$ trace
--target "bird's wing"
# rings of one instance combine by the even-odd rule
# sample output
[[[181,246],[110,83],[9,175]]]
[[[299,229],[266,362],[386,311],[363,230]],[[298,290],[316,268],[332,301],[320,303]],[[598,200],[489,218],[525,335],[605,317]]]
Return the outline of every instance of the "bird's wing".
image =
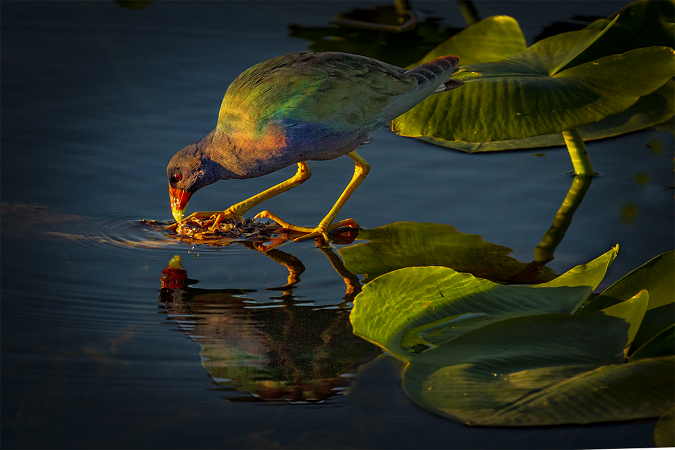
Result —
[[[435,91],[450,75],[459,61],[439,59],[410,70],[404,69],[362,56],[342,53],[321,53],[300,52],[280,56],[261,63],[242,73],[229,87],[221,106],[218,123],[218,128],[225,132],[244,132],[264,135],[266,126],[271,122],[302,123],[318,123],[338,131],[349,131],[357,128],[369,132],[400,115]]]

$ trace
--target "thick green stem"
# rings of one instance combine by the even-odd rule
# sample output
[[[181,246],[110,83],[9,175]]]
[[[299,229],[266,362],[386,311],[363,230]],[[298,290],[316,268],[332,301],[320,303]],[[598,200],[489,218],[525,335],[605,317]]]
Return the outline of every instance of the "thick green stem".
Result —
[[[592,181],[592,176],[575,176],[572,184],[562,204],[555,217],[551,226],[535,250],[535,258],[534,262],[543,265],[554,259],[553,255],[555,250],[564,237],[567,230],[571,223],[573,215],[576,210],[581,203]]]
[[[583,140],[578,129],[573,129],[575,130],[563,131],[562,133],[570,155],[576,175],[587,176],[593,176],[594,172]]]

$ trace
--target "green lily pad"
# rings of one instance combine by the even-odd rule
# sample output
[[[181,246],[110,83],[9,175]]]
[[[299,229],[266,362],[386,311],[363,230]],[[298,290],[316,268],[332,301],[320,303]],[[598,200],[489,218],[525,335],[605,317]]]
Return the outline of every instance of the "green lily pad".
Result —
[[[482,236],[462,233],[449,225],[431,223],[397,222],[382,227],[361,230],[358,239],[368,241],[342,248],[339,252],[348,270],[354,274],[366,274],[365,283],[379,276],[397,269],[416,266],[438,266],[447,267],[493,281],[509,281],[523,272],[528,265],[509,256],[513,249],[484,241]],[[536,282],[549,281],[557,276],[549,267],[544,267],[536,274]]]
[[[591,262],[575,268],[552,281],[536,285],[502,285],[445,267],[412,267],[396,270],[379,277],[364,286],[363,290],[355,299],[350,318],[355,334],[380,346],[399,359],[408,360],[415,355],[417,345],[433,347],[435,341],[445,341],[487,324],[517,316],[557,312],[569,313],[577,308],[599,284],[618,251],[618,246]]]
[[[633,105],[621,113],[607,117],[595,123],[581,127],[579,131],[584,141],[590,141],[603,139],[641,130],[658,125],[672,118],[675,114],[675,82],[671,78],[663,86],[652,93],[641,98]],[[437,145],[470,153],[561,146],[566,145],[561,132],[545,135],[535,136],[528,138],[483,142],[448,141],[430,136],[423,136],[418,139]]]
[[[602,310],[603,315],[624,319],[629,326],[626,335],[624,351],[624,358],[633,342],[647,310],[649,301],[649,295],[647,290],[642,290],[633,297],[623,302],[611,306]]]
[[[608,268],[617,256],[620,247],[617,245],[607,252],[589,263],[576,266],[555,279],[543,284],[532,285],[531,288],[556,287],[581,286],[591,286],[593,291],[600,283],[604,277]]]
[[[413,67],[442,56],[455,54],[460,56],[462,65],[497,61],[520,52],[526,49],[526,41],[518,22],[511,17],[502,15],[487,18],[475,23],[456,34],[451,38],[437,46],[418,62],[408,67]]]
[[[639,332],[635,339],[633,349],[636,349],[673,324],[673,317],[675,317],[675,251],[670,251],[652,259],[623,277],[603,292],[590,303],[580,310],[578,314],[586,314],[603,309],[628,299],[642,289],[646,289],[650,292],[648,309]]]
[[[674,74],[675,51],[667,47],[651,47],[635,49],[620,55],[612,55],[560,71],[598,39],[604,31],[587,29],[557,35],[541,41],[521,52],[499,61],[462,66],[467,72],[456,75],[467,83],[460,89],[433,96],[392,122],[392,129],[400,135],[416,137],[428,136],[447,141],[462,141],[479,142],[518,139],[560,132],[588,125],[626,110],[640,98],[653,92],[665,84]]]
[[[648,300],[647,291],[642,291],[625,305],[586,315],[548,314],[513,318],[490,324],[465,334],[437,348],[429,350],[410,360],[404,373],[404,386],[409,396],[421,406],[437,414],[471,425],[496,426],[532,426],[574,424],[640,419],[660,416],[673,408],[673,382],[675,363],[673,356],[646,358],[624,363],[624,351],[630,339],[631,329],[637,327]]]
[[[449,341],[462,334],[485,325],[493,318],[488,315],[477,313],[471,313],[446,318],[418,327],[411,327],[405,330],[401,343],[401,348],[416,348],[422,350],[440,345]],[[630,327],[628,334],[628,343],[625,350],[626,353],[634,339],[647,308],[648,296],[644,295],[639,298],[644,303],[643,308],[634,308],[631,302],[624,302],[606,309],[604,314],[622,317],[635,313],[634,317],[630,315],[631,323],[637,324]],[[565,287],[565,281],[560,277],[554,281],[559,281],[558,286]],[[574,269],[564,275],[574,277]],[[541,311],[532,309],[532,314],[541,314]],[[554,283],[547,283],[546,287],[555,287]],[[626,312],[626,308],[630,308],[630,312]],[[579,279],[572,282],[581,282]],[[577,269],[584,266],[578,266]]]
[[[580,314],[595,312],[624,301],[643,289],[649,290],[650,296],[649,310],[675,302],[675,251],[669,251],[650,260],[623,277],[604,291],[589,304],[581,310]]]
[[[673,13],[675,9],[672,1],[639,1],[628,5],[609,19],[599,19],[586,28],[603,31],[611,22],[611,18],[618,17],[615,23],[591,45],[569,63],[566,67],[582,64],[613,54],[619,54],[642,47],[659,46],[672,46],[675,41]],[[621,113],[604,118],[598,122],[579,128],[583,140],[588,141],[612,137],[648,128],[662,123],[675,116],[675,82],[669,79],[666,84],[652,93],[641,98],[632,106]],[[485,142],[449,141],[429,136],[423,136],[419,139],[438,145],[467,152],[478,152],[558,146],[564,145],[564,140],[560,132],[527,138]],[[463,55],[467,53],[468,48],[454,47],[456,54]],[[462,58],[462,64],[474,64],[473,60],[465,62]]]

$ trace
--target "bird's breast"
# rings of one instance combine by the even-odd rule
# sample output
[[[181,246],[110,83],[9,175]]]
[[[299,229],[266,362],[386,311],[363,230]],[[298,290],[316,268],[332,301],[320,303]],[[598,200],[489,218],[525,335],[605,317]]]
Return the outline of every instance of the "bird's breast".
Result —
[[[265,126],[233,129],[227,130],[227,151],[223,154],[222,165],[239,178],[246,178],[262,176],[300,162],[312,160],[330,160],[346,154],[354,150],[368,138],[369,132],[361,129],[341,129],[324,124],[284,119],[269,122]]]
[[[297,122],[289,120],[280,120],[271,124],[272,128],[280,128],[285,136],[284,147],[280,149],[282,153],[297,158],[297,162],[311,160],[327,160],[336,158],[351,152],[363,143],[368,137],[369,131],[357,128],[343,128],[329,124],[309,122]]]

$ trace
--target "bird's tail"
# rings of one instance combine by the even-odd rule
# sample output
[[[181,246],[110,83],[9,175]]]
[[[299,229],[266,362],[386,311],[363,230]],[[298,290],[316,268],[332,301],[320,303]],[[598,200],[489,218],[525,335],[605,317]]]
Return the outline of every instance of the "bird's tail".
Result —
[[[463,85],[464,81],[451,79],[452,75],[460,71],[457,69],[460,59],[457,55],[449,55],[434,59],[405,72],[416,77],[421,84],[437,84],[440,78],[442,80],[432,93],[438,93],[443,92],[457,88]]]
[[[459,56],[451,55],[438,58],[406,71],[404,73],[417,81],[416,85],[409,91],[394,97],[391,102],[382,115],[382,123],[386,123],[411,109],[432,94],[438,93],[457,88],[464,84],[462,81],[451,79],[452,75],[457,72],[457,67],[459,63]]]

